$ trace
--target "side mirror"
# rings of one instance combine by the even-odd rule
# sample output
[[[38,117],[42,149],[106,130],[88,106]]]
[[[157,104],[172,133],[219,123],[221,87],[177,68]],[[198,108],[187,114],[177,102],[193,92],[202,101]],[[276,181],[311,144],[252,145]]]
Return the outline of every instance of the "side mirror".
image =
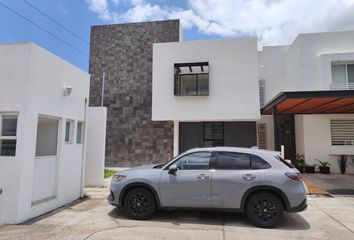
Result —
[[[168,173],[172,174],[176,172],[178,168],[177,169],[177,165],[173,164],[169,167],[169,169]]]

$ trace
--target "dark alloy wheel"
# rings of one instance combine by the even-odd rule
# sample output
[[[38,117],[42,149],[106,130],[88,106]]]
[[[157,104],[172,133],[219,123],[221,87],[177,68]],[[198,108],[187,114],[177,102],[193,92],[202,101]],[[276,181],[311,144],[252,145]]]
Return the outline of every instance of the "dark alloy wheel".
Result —
[[[156,208],[156,204],[154,196],[152,195],[150,191],[144,188],[134,188],[127,193],[124,199],[124,208],[125,212],[128,216],[128,217],[139,220],[142,220],[150,218],[154,213]]]
[[[266,228],[272,228],[276,226],[279,222],[282,216],[283,212],[283,207],[281,201],[274,195],[270,193],[263,192],[261,193],[257,193],[252,196],[247,203],[246,212],[248,217],[253,224],[259,227]]]

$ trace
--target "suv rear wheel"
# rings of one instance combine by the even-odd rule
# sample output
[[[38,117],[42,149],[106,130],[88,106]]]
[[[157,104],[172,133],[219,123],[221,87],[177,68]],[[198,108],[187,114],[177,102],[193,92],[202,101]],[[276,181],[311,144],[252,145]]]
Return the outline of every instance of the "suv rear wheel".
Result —
[[[283,207],[281,202],[279,198],[274,195],[270,193],[264,192],[260,192],[262,193],[257,193],[251,196],[247,203],[246,209],[246,213],[250,221],[255,225],[259,227],[266,228],[272,228],[276,226],[279,222],[282,216],[283,212]]]
[[[140,220],[144,220],[150,218],[154,213],[156,209],[156,204],[155,199],[152,193],[148,190],[144,188],[133,188],[133,189],[129,191],[126,195],[124,199],[124,210],[127,216],[134,219]]]

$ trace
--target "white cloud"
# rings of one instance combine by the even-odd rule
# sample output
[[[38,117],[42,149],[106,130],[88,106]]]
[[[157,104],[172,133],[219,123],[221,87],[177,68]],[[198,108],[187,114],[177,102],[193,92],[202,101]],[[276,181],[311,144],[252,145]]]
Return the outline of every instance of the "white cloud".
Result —
[[[111,13],[108,8],[108,4],[107,0],[86,0],[89,5],[89,10],[90,10],[98,14],[98,17],[103,20],[113,20],[112,14]]]
[[[242,35],[258,36],[260,45],[285,44],[289,44],[294,38],[298,34],[302,32],[314,32],[344,30],[354,30],[354,0],[268,0],[187,0],[187,8],[182,9],[177,7],[153,4],[146,0],[86,0],[89,4],[89,9],[97,13],[99,18],[106,21],[117,22],[136,22],[153,20],[172,19],[180,18],[183,28],[188,29],[195,26],[201,33],[208,34],[215,34],[224,37],[234,37]],[[118,12],[114,10],[113,6],[120,7],[118,6],[125,4],[127,10],[123,12]]]
[[[124,13],[118,16],[117,20],[120,22],[140,22],[152,20],[158,20],[165,19],[169,17],[169,12],[160,8],[160,6],[156,5],[152,5],[148,4],[138,4],[128,10]]]

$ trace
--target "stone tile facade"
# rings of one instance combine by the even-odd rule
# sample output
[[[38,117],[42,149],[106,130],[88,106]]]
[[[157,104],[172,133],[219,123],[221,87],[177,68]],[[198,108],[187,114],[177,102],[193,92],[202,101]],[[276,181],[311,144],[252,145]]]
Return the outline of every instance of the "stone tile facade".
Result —
[[[179,41],[179,20],[163,21],[95,26],[91,27],[91,39],[89,73],[91,74],[90,101],[90,106],[99,106],[101,102],[102,72],[105,72],[105,88],[103,105],[108,108],[106,145],[106,166],[134,166],[144,164],[164,162],[170,159],[173,154],[173,122],[153,122],[151,118],[152,96],[152,44],[159,42],[174,42]]]

